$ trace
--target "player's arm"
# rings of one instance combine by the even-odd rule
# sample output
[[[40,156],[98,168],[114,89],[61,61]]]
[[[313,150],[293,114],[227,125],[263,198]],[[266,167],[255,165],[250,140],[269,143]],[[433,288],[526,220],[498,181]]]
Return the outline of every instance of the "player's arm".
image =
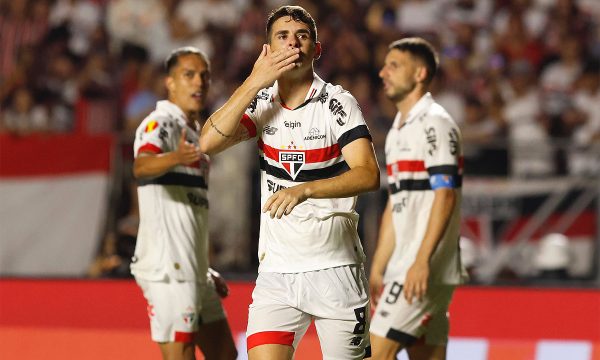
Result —
[[[134,161],[133,168],[133,173],[136,179],[160,176],[172,168],[178,165],[186,165],[194,162],[199,161],[201,155],[199,147],[186,141],[186,128],[182,130],[177,150],[165,153],[156,154],[148,151],[140,152]]]
[[[442,187],[434,190],[434,201],[429,216],[428,223],[424,237],[416,257],[415,261],[408,271],[404,285],[404,294],[407,301],[412,304],[413,296],[420,300],[425,296],[428,287],[429,267],[431,257],[443,236],[448,224],[456,202],[456,193],[454,189],[450,187]]]
[[[211,155],[222,151],[240,142],[249,138],[247,130],[239,126],[242,117],[246,109],[260,90],[270,85],[284,73],[295,67],[294,61],[299,58],[298,49],[288,49],[271,52],[269,45],[263,45],[262,51],[254,65],[252,72],[248,77],[223,106],[210,116],[203,126],[200,137],[200,146],[203,153]]]
[[[364,192],[373,191],[379,189],[380,174],[372,143],[368,138],[359,138],[342,147],[342,154],[350,169],[342,174],[331,178],[312,181],[278,191],[268,199],[263,207],[262,212],[270,212],[271,218],[280,218],[284,215],[290,214],[294,207],[309,198],[341,198],[354,196]]]
[[[380,297],[383,286],[383,279],[387,265],[395,247],[395,234],[392,221],[392,208],[391,199],[389,199],[381,219],[377,245],[371,267],[369,282],[371,300],[374,306],[376,306]]]

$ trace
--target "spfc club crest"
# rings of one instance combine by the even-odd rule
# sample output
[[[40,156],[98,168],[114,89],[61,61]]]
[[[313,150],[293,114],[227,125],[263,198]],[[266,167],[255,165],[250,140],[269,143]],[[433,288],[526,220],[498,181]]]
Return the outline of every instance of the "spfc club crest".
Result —
[[[279,162],[294,181],[305,163],[305,156],[304,152],[300,151],[279,151]]]

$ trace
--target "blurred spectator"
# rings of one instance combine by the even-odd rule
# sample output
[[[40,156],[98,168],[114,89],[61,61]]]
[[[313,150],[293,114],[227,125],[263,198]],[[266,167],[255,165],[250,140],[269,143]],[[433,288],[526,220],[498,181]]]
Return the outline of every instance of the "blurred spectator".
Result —
[[[18,135],[26,135],[31,133],[44,132],[48,130],[49,126],[49,120],[47,111],[44,107],[36,104],[31,90],[25,87],[19,87],[13,94],[11,104],[0,115],[0,131],[7,132]]]
[[[130,96],[125,105],[125,121],[123,134],[127,142],[133,143],[135,131],[141,122],[155,107],[157,101],[166,97],[166,91],[164,83],[164,76],[159,68],[151,63],[145,63],[141,68],[139,72],[138,85],[138,89]]]
[[[525,60],[519,60],[510,64],[508,86],[504,89],[505,105],[503,111],[503,116],[506,120],[508,127],[508,137],[510,149],[511,172],[513,176],[525,177],[540,176],[552,174],[554,170],[554,154],[546,124],[541,121],[541,108],[538,89],[532,79],[535,74],[531,64]]]
[[[68,47],[71,52],[80,56],[84,56],[90,51],[92,44],[92,38],[100,25],[102,13],[100,6],[96,1],[90,0],[59,0],[54,3],[51,9],[49,16],[49,22],[52,27],[65,26],[69,32],[69,37]]]

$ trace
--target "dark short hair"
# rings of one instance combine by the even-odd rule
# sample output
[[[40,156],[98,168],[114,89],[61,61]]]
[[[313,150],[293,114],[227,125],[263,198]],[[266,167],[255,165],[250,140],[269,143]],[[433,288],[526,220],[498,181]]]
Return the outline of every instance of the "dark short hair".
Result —
[[[206,55],[199,49],[195,47],[191,46],[186,46],[173,50],[166,59],[164,63],[164,69],[167,74],[169,74],[173,68],[177,66],[179,58],[182,56],[193,54],[198,56],[203,59],[206,64],[210,67],[210,63]]]
[[[311,39],[315,42],[317,41],[317,35],[316,22],[308,12],[303,8],[299,6],[286,5],[272,11],[269,15],[267,21],[266,30],[267,42],[270,41],[272,26],[274,22],[280,18],[287,16],[291,17],[294,21],[298,21],[308,25]]]
[[[411,37],[402,39],[392,42],[389,46],[389,50],[395,49],[408,52],[414,57],[422,61],[425,65],[427,69],[427,76],[425,81],[428,85],[435,75],[439,64],[439,57],[433,46],[425,39],[417,37]]]

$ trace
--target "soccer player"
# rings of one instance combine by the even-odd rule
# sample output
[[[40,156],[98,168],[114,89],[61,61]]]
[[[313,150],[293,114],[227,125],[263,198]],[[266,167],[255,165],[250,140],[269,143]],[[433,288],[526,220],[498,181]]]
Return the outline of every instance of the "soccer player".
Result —
[[[195,359],[195,346],[199,347],[207,359],[231,360],[237,357],[235,346],[218,294],[225,295],[227,291],[221,278],[213,272],[208,276],[208,212],[207,189],[209,157],[201,153],[199,148],[200,112],[204,106],[210,83],[210,69],[208,60],[197,48],[185,47],[173,51],[165,63],[167,74],[165,82],[168,92],[168,100],[159,101],[154,111],[144,119],[137,130],[134,145],[135,158],[133,171],[138,183],[140,222],[135,252],[130,269],[148,302],[152,339],[159,344],[164,359],[174,360]]]
[[[261,171],[261,201],[262,207],[258,256],[260,261],[259,272],[250,307],[247,334],[248,355],[251,360],[266,359],[291,359],[297,345],[310,323],[314,319],[324,359],[361,359],[368,354],[369,304],[368,287],[363,267],[364,255],[357,231],[356,195],[379,188],[379,171],[369,132],[355,98],[340,87],[325,82],[314,73],[313,61],[319,57],[323,48],[318,41],[315,22],[307,11],[297,6],[284,6],[271,12],[267,21],[267,39],[250,75],[223,106],[208,119],[202,130],[200,145],[203,153],[214,154],[244,140],[257,137]]]
[[[462,172],[462,146],[459,128],[446,111],[435,102],[428,90],[438,65],[438,57],[432,45],[420,38],[405,38],[391,44],[384,65],[379,74],[382,79],[385,93],[395,104],[398,111],[387,137],[385,147],[389,192],[390,196],[382,218],[379,238],[370,273],[370,291],[376,310],[372,320],[371,339],[374,359],[395,359],[398,352],[406,347],[410,360],[432,360],[445,359],[449,325],[447,312],[455,287],[463,281],[464,271],[461,266],[458,241],[459,237]]]

